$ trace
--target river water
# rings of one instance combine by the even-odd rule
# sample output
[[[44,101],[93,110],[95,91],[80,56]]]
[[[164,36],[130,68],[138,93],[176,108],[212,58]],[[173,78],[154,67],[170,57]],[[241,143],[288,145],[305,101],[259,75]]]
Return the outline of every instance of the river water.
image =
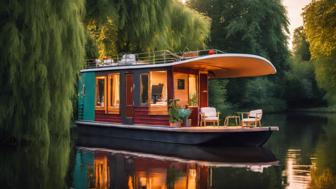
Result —
[[[131,188],[135,189],[152,188],[169,189],[186,188],[190,189],[223,188],[286,188],[293,189],[316,188],[336,188],[336,116],[325,114],[276,114],[263,117],[263,125],[279,125],[280,131],[273,134],[269,141],[265,144],[264,148],[225,148],[203,147],[194,147],[177,145],[134,143],[126,141],[133,148],[123,148],[119,146],[112,145],[108,147],[78,144],[76,135],[72,141],[54,140],[47,148],[36,145],[17,148],[2,147],[0,157],[0,188],[122,188]]]

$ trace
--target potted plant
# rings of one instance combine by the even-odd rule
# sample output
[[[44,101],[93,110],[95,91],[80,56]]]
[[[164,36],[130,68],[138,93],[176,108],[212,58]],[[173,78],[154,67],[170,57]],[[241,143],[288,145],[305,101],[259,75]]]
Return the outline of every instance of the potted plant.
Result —
[[[197,106],[198,102],[198,99],[196,94],[193,94],[189,100],[188,101],[188,105],[191,106]]]
[[[183,125],[186,127],[190,126],[190,124],[188,120],[189,115],[190,117],[191,112],[192,111],[186,108],[179,108],[178,111],[179,116],[180,120],[184,121],[183,122]]]
[[[170,99],[169,102],[169,120],[170,126],[180,126],[180,122],[179,111],[180,107],[177,104],[178,99]]]

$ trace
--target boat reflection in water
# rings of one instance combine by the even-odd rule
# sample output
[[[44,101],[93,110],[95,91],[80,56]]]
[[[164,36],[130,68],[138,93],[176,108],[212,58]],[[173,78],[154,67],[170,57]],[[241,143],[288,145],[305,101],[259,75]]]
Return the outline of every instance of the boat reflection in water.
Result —
[[[272,152],[264,148],[221,148],[201,147],[181,145],[170,145],[159,143],[151,143],[150,146],[138,143],[139,148],[143,151],[137,150],[122,149],[119,144],[114,147],[102,148],[77,146],[76,160],[74,170],[74,188],[135,188],[133,189],[152,188],[199,188],[204,189],[213,187],[213,168],[237,168],[244,169],[244,171],[262,173],[264,169],[278,164],[278,160],[274,156]]]

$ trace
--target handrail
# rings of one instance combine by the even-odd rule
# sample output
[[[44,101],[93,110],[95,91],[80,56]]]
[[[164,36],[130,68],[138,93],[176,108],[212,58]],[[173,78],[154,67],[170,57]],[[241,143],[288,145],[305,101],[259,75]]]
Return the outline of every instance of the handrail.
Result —
[[[206,50],[185,51],[174,53],[168,50],[164,50],[147,52],[142,53],[130,54],[124,54],[111,57],[103,59],[87,59],[87,63],[85,67],[86,68],[110,67],[119,66],[143,65],[150,64],[162,64],[174,62],[198,57],[207,55],[220,54],[224,54],[224,52],[216,49],[204,49]]]

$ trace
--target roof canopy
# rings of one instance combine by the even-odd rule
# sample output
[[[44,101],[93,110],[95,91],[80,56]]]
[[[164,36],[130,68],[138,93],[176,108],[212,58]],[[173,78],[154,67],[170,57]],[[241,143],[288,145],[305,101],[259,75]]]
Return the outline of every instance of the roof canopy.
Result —
[[[262,76],[274,74],[276,73],[276,69],[271,62],[264,58],[259,56],[247,54],[231,54],[218,54],[209,56],[205,56],[191,59],[173,63],[173,67],[184,68],[201,69],[199,70],[209,71],[210,78],[228,78],[249,77]]]
[[[218,54],[206,55],[197,57],[193,57],[186,59],[177,59],[169,62],[159,63],[144,63],[140,61],[138,62],[134,61],[129,64],[122,64],[122,60],[118,63],[113,63],[114,65],[110,65],[99,67],[97,67],[81,70],[81,72],[99,71],[128,70],[135,69],[152,69],[173,66],[171,67],[177,68],[194,69],[208,71],[210,78],[228,78],[249,77],[262,76],[274,74],[276,73],[276,70],[272,63],[266,59],[257,55],[245,54],[226,53],[224,54]]]

